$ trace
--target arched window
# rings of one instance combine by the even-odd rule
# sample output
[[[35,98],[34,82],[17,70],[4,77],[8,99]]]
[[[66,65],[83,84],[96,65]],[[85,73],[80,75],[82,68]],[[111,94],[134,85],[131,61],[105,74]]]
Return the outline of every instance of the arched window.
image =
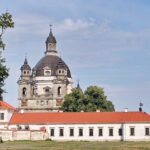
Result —
[[[22,95],[25,96],[26,96],[27,89],[24,87],[22,90]]]
[[[50,93],[50,89],[48,88],[46,88],[45,91],[46,94],[49,94]]]
[[[26,74],[26,71],[24,71],[24,74]]]
[[[61,87],[58,87],[58,96],[62,95],[61,94]]]
[[[51,71],[45,71],[45,75],[48,76],[52,75],[51,74]]]

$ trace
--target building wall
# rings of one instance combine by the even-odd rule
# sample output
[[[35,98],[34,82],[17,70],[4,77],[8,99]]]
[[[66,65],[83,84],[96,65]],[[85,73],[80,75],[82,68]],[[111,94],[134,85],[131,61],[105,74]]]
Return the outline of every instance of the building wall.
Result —
[[[9,122],[10,119],[14,111],[13,110],[5,109],[0,109],[0,113],[4,113],[4,120],[0,120],[0,122]]]
[[[15,130],[17,131],[9,130],[0,130],[0,137],[1,137],[3,141],[7,141],[22,140],[44,140],[48,139],[48,136],[46,132],[42,131],[29,131],[25,130],[23,131],[19,131]]]
[[[145,127],[149,127],[150,129],[150,123],[117,123],[113,124],[109,123],[105,124],[90,124],[86,123],[88,124],[46,124],[48,125],[40,124],[35,124],[29,125],[30,130],[35,129],[33,130],[38,130],[44,127],[45,127],[46,131],[48,134],[50,139],[54,140],[63,141],[75,140],[76,141],[84,140],[91,141],[103,141],[122,140],[130,140],[134,141],[141,140],[150,140],[150,135],[148,136],[145,135]],[[130,136],[130,127],[134,127],[135,129],[135,134],[134,136]],[[64,136],[60,136],[59,133],[60,128],[62,128],[64,131]],[[121,127],[123,130],[123,134],[121,137],[118,133],[118,131]],[[79,136],[79,128],[82,128],[83,130],[83,136]],[[102,128],[103,130],[103,136],[99,136],[99,128]],[[70,136],[70,128],[74,129],[74,136]],[[109,129],[112,128],[113,130],[113,136],[109,136]],[[54,136],[50,136],[50,129],[54,129]],[[89,129],[93,129],[93,136],[89,136]],[[16,125],[10,125],[9,128],[16,128]],[[23,130],[25,128],[25,124],[21,124]]]

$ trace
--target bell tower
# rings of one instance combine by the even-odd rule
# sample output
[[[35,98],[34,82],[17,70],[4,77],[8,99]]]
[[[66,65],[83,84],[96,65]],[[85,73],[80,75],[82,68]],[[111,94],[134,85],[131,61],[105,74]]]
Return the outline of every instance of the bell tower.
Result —
[[[21,66],[20,71],[21,69],[21,74],[19,79],[18,82],[19,87],[18,91],[19,89],[18,95],[19,93],[18,97],[19,96],[18,100],[19,102],[19,107],[27,106],[27,99],[31,97],[32,86],[31,85],[31,76],[32,78],[31,68],[28,63],[27,58],[25,58],[24,64]]]

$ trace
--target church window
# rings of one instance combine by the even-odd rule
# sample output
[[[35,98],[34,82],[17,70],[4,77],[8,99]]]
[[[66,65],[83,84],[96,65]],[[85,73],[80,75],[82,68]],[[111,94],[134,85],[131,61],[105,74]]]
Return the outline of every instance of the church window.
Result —
[[[26,74],[26,71],[24,71],[24,74]]]
[[[49,93],[49,89],[46,88],[45,91],[45,93],[49,94],[47,93]]]
[[[50,76],[51,75],[51,71],[50,70],[46,70],[45,73],[46,76]]]
[[[22,89],[22,95],[25,96],[26,96],[26,91],[27,91],[25,87]]]
[[[27,71],[27,74],[29,74],[29,71]]]
[[[60,97],[61,93],[61,87],[58,87],[58,94]]]
[[[59,74],[61,74],[61,70],[59,70]]]
[[[47,106],[49,102],[47,99]]]
[[[4,120],[4,113],[0,113],[0,120]]]

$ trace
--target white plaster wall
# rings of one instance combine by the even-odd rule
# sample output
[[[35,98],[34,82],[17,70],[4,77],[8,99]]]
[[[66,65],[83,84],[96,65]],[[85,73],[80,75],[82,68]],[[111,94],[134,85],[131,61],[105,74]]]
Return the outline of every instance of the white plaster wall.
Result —
[[[124,136],[125,134],[124,140],[142,140],[140,139],[146,140],[150,140],[150,134],[149,136],[145,136],[145,129],[146,127],[150,128],[150,123],[129,123],[131,124],[127,123],[125,124],[124,125],[124,132],[125,130]],[[130,135],[130,128],[133,127],[135,128],[135,135],[133,136]]]
[[[110,123],[104,124],[44,124],[33,124],[28,126],[30,126],[30,130],[40,130],[41,127],[45,127],[50,139],[54,140],[63,141],[75,140],[77,141],[81,140],[94,141],[104,141],[109,140],[107,141],[116,140],[130,140],[134,141],[141,140],[150,140],[150,134],[149,136],[145,136],[145,127],[150,127],[150,122],[148,123],[125,123],[108,124]],[[130,136],[130,127],[135,127],[135,136]],[[50,137],[50,128],[53,128],[55,131],[55,135],[54,137]],[[89,136],[89,128],[93,128],[94,130],[94,134],[93,136]],[[64,129],[64,136],[59,136],[59,129],[62,128]],[[99,128],[103,128],[103,136],[99,136],[98,133]],[[74,128],[74,136],[72,137],[68,134],[70,134],[70,128]],[[83,136],[80,137],[79,134],[79,128],[83,128]],[[123,136],[119,136],[118,131],[121,128],[123,128]],[[109,128],[113,128],[113,136],[109,136]],[[10,124],[9,129],[18,127],[15,125],[11,125]],[[25,125],[21,125],[22,127],[22,129],[24,129]]]
[[[4,113],[4,120],[0,120],[0,122],[9,122],[10,119],[14,111],[13,110],[5,109],[0,109],[0,113]]]

